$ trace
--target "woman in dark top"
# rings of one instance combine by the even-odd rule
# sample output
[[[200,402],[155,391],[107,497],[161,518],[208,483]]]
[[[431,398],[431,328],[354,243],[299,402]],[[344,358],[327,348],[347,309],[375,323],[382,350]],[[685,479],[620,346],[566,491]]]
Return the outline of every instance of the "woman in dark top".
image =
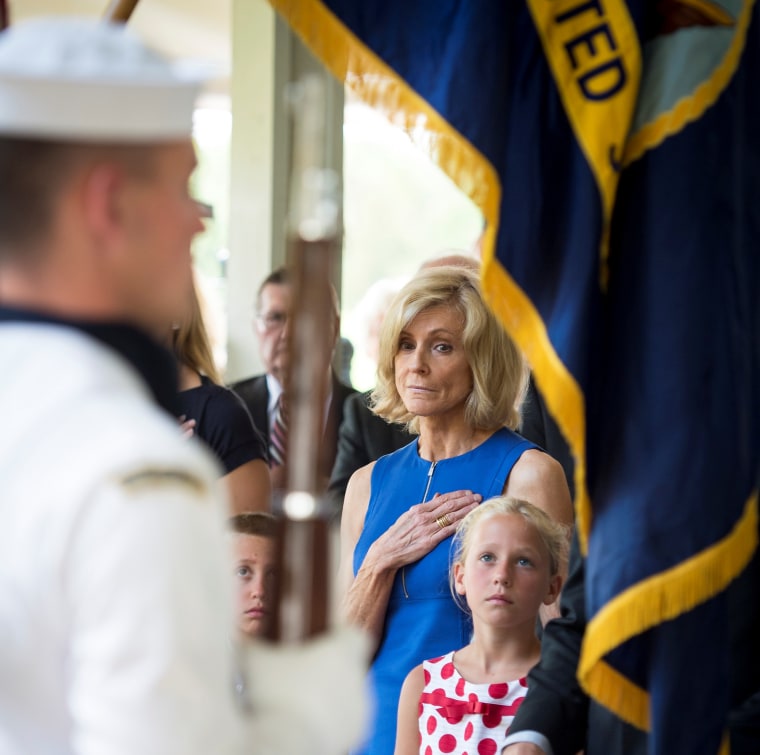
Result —
[[[194,421],[193,433],[207,444],[222,464],[225,473],[221,479],[227,488],[232,515],[250,511],[268,511],[271,506],[271,489],[266,446],[241,399],[229,389],[223,386],[214,361],[197,294],[194,289],[188,317],[173,331],[173,347],[179,363],[179,402],[184,419]]]

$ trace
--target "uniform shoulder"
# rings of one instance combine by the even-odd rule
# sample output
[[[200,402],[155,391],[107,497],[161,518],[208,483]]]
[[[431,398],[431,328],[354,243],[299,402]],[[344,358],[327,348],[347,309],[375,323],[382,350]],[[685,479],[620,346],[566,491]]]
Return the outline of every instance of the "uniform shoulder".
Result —
[[[139,493],[145,490],[155,491],[161,488],[182,488],[195,495],[202,496],[209,492],[208,480],[198,473],[178,466],[168,466],[163,468],[157,467],[144,467],[131,470],[116,479],[118,485],[126,491]]]

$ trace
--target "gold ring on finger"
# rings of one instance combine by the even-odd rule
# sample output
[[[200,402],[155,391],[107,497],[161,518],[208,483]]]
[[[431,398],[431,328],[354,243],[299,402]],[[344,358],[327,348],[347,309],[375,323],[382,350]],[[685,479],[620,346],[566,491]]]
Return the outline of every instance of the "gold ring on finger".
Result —
[[[435,520],[439,527],[442,529],[451,525],[451,522],[446,512],[438,517]]]

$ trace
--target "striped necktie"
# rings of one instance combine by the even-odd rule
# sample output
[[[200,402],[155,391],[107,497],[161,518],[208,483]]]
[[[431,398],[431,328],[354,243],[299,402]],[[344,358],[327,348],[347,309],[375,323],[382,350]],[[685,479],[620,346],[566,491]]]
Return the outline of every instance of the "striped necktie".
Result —
[[[280,394],[275,409],[274,416],[274,420],[271,428],[269,450],[270,454],[270,466],[279,466],[284,465],[287,457],[287,434],[288,424],[287,403],[285,399],[284,394]]]

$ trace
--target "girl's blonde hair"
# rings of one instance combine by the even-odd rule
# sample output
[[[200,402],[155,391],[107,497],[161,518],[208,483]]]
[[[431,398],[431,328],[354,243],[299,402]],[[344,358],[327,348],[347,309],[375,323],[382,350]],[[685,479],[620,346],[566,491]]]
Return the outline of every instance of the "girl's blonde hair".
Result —
[[[498,496],[485,501],[474,509],[461,521],[452,541],[452,555],[449,577],[450,590],[455,601],[463,611],[469,612],[465,597],[456,592],[454,570],[456,564],[463,565],[471,547],[473,531],[479,523],[495,515],[519,515],[535,528],[549,555],[550,576],[554,576],[564,571],[568,555],[569,534],[568,528],[555,520],[538,507],[526,501],[506,496]]]

